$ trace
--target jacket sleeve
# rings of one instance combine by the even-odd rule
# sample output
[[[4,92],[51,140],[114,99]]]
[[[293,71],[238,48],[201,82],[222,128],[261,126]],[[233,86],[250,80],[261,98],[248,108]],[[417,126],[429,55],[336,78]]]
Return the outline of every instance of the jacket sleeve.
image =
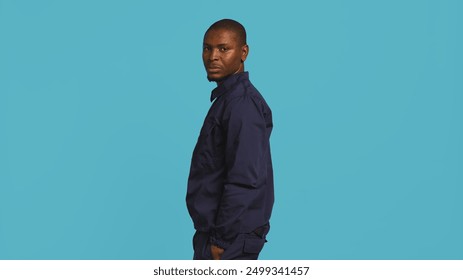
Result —
[[[222,196],[216,219],[215,229],[211,237],[211,243],[225,249],[229,246],[238,233],[242,232],[242,219],[247,217],[244,214],[250,209],[262,206],[257,198],[257,188],[259,188],[259,181],[262,177],[265,169],[264,154],[265,147],[268,145],[266,137],[266,127],[265,120],[260,109],[260,104],[249,96],[237,97],[230,101],[224,114],[224,122],[226,143],[225,146],[225,161],[226,171]]]

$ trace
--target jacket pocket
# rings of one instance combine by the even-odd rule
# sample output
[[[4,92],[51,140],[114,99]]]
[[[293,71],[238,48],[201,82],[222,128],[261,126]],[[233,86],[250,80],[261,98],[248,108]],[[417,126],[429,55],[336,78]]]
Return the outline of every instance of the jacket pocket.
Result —
[[[266,241],[265,239],[249,238],[250,239],[245,239],[244,243],[244,247],[243,249],[244,253],[257,254],[261,251]]]
[[[206,119],[206,120],[201,131],[200,136],[198,142],[198,158],[201,163],[211,167],[218,167],[222,166],[224,162],[223,158],[224,154],[223,150],[224,140],[223,133],[219,121],[215,118],[210,117]]]

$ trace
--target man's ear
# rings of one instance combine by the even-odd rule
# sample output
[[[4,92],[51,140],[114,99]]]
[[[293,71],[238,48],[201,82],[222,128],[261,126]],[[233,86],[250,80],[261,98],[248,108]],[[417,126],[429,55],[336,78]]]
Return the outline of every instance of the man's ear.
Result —
[[[248,55],[249,51],[249,46],[246,44],[242,46],[241,53],[241,62],[243,63],[246,59]]]

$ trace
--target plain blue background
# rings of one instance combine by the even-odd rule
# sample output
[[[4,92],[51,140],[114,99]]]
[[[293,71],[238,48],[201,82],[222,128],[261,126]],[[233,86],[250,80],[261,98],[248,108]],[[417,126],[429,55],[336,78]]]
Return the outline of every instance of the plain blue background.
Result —
[[[222,18],[235,18],[247,27],[250,52],[246,65],[252,81],[266,98],[274,113],[274,130],[271,140],[275,173],[276,201],[269,240],[261,255],[262,259],[463,259],[463,6],[461,1],[79,1],[26,1],[0,0],[0,259],[191,259],[193,228],[184,201],[191,154],[208,107],[210,94],[215,85],[207,82],[201,59],[202,36],[209,25]]]

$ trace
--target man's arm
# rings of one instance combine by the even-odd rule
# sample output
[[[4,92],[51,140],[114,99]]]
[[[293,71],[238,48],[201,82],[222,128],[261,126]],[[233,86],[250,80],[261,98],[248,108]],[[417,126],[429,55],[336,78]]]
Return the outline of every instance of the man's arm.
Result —
[[[221,248],[226,249],[236,236],[241,230],[241,219],[245,213],[253,208],[257,201],[257,193],[258,183],[266,169],[265,164],[264,153],[269,141],[266,136],[266,123],[258,104],[250,96],[242,96],[231,100],[224,115],[226,136],[225,158],[226,172],[222,197],[217,215],[215,229],[211,239],[212,245],[216,245]]]

